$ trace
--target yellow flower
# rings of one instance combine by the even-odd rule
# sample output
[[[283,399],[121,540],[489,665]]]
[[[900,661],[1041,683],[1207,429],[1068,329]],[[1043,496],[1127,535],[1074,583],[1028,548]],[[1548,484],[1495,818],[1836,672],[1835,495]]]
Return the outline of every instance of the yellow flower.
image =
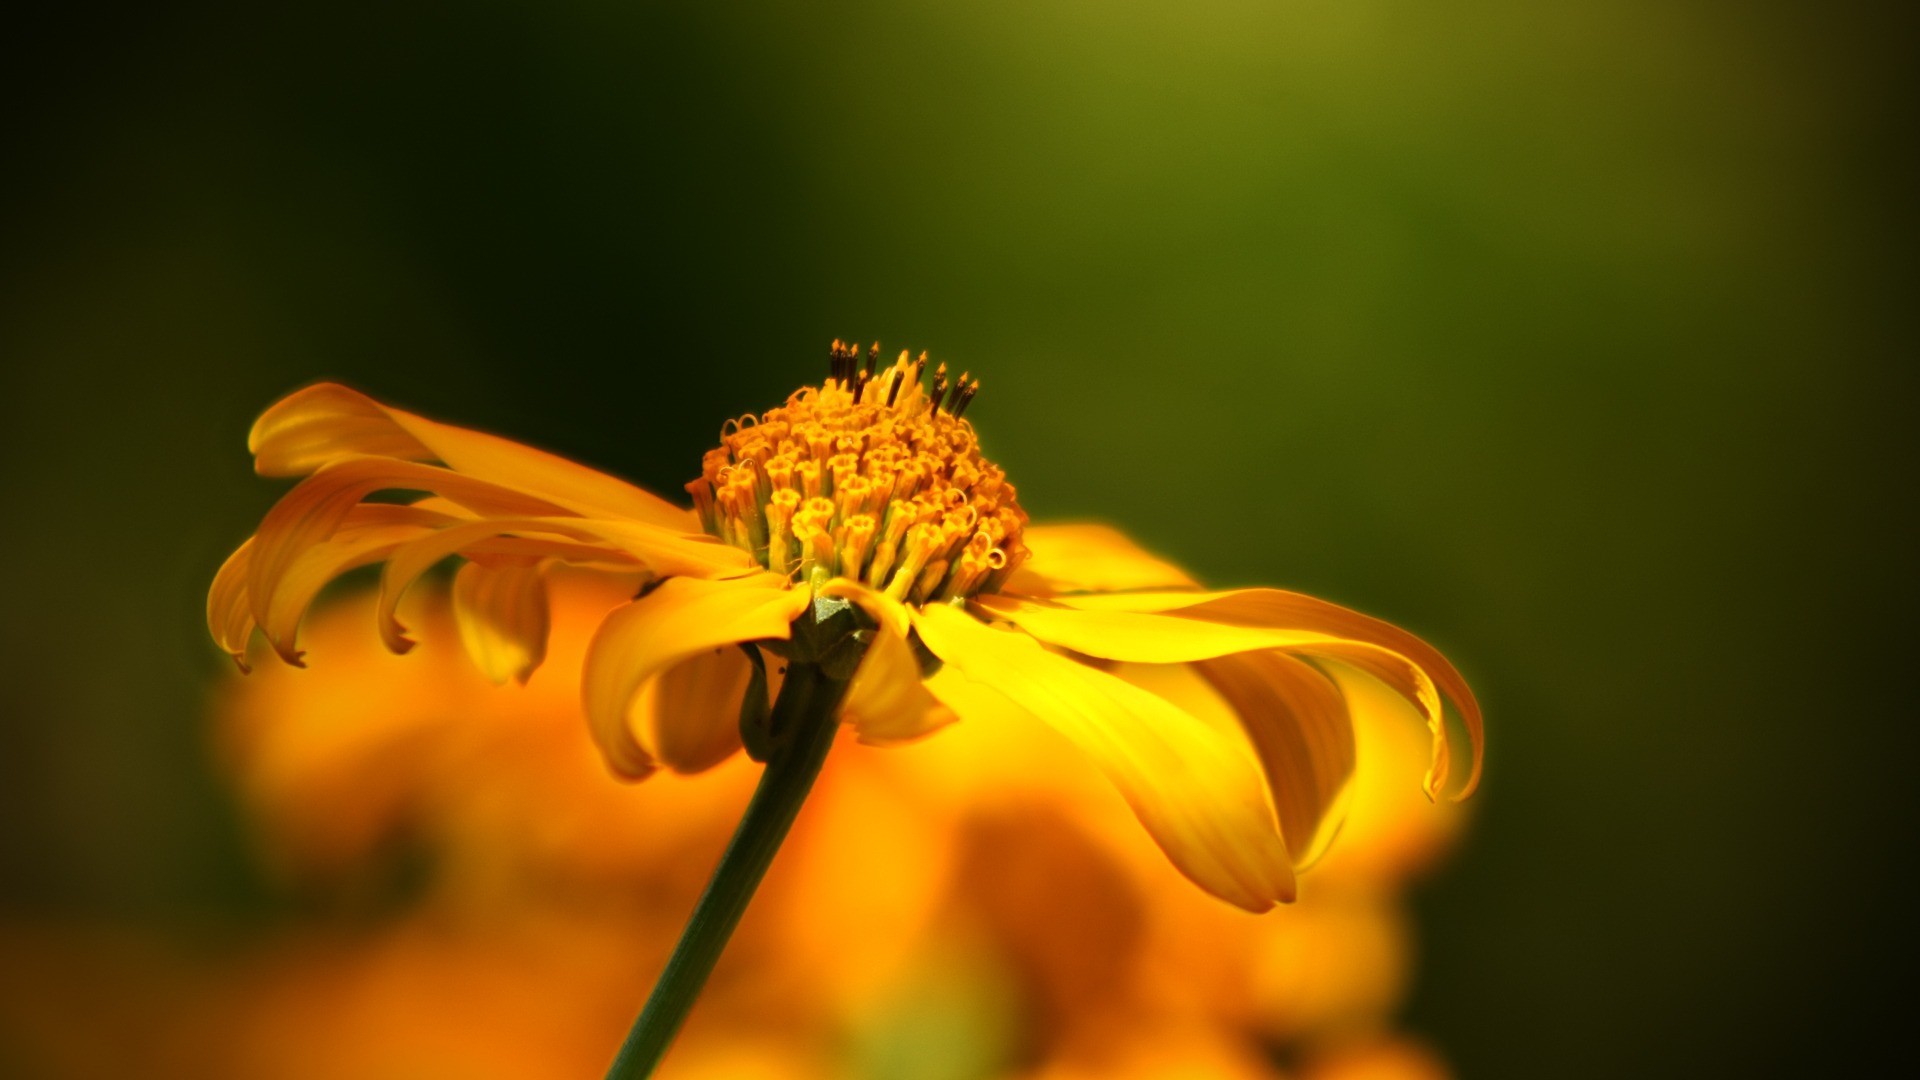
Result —
[[[1103,526],[1031,527],[1004,472],[982,456],[966,411],[979,382],[922,381],[926,355],[878,370],[835,342],[832,377],[762,414],[728,422],[689,489],[694,511],[552,454],[394,409],[338,384],[315,385],[274,404],[254,426],[249,443],[263,476],[304,476],[219,571],[208,600],[213,637],[242,663],[255,626],[289,664],[301,663],[295,636],[306,608],[325,583],[353,567],[383,562],[378,632],[396,652],[412,645],[394,614],[404,589],[438,561],[461,555],[452,601],[466,650],[494,680],[526,679],[544,658],[549,622],[544,576],[557,564],[578,566],[625,581],[637,595],[605,613],[586,655],[580,685],[590,731],[613,771],[635,780],[660,768],[700,772],[742,748],[742,699],[778,683],[779,667],[761,669],[760,648],[778,652],[803,614],[852,604],[872,622],[841,716],[870,744],[902,744],[960,718],[1017,716],[1044,723],[1093,758],[1177,868],[1207,891],[1253,912],[1295,896],[1294,868],[1317,857],[1336,828],[1355,758],[1351,716],[1334,672],[1357,671],[1390,687],[1418,709],[1432,732],[1428,794],[1447,790],[1452,771],[1442,698],[1453,701],[1470,739],[1472,764],[1455,794],[1468,794],[1479,778],[1481,718],[1467,684],[1434,648],[1389,624],[1305,595],[1267,588],[1211,592]],[[1229,720],[1197,715],[1117,670],[1145,665],[1197,674],[1231,706]],[[410,503],[364,501],[379,491],[426,493]]]
[[[447,1074],[508,1078],[595,1074],[630,1017],[632,989],[654,978],[760,770],[739,758],[697,775],[615,786],[578,722],[577,678],[594,629],[631,592],[604,575],[562,570],[551,575],[552,639],[541,675],[526,687],[493,685],[466,659],[443,585],[410,590],[400,612],[422,641],[407,657],[389,656],[367,629],[377,597],[357,589],[320,606],[302,632],[316,671],[279,668],[217,686],[215,735],[255,840],[297,898],[269,918],[184,944],[114,926],[0,919],[0,1039],[26,1075],[189,1077],[198,1080]],[[1430,807],[1410,782],[1427,753],[1416,718],[1399,697],[1349,672],[1340,676],[1356,726],[1358,770],[1339,842],[1314,869],[1313,886],[1287,911],[1256,918],[1214,901],[1178,878],[1083,755],[1046,729],[980,714],[905,749],[839,745],[660,1077],[918,1076],[913,1063],[949,1064],[956,1044],[975,1053],[981,1078],[1172,1076],[1254,1080],[1443,1076],[1445,1071],[1391,1034],[1411,970],[1412,928],[1399,896],[1407,876],[1441,856],[1464,819],[1459,807]],[[1200,716],[1228,715],[1205,681],[1124,664],[1116,668]]]

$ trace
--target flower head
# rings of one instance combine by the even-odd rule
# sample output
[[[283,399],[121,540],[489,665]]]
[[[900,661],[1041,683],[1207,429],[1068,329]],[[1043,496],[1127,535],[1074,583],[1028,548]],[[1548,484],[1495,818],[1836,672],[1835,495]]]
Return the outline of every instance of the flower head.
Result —
[[[783,672],[775,658],[800,645],[794,627],[842,611],[863,627],[843,660],[857,666],[840,715],[870,744],[912,741],[960,718],[997,722],[1010,715],[1046,725],[1093,759],[1181,872],[1213,894],[1254,912],[1294,897],[1294,868],[1317,857],[1336,829],[1356,758],[1346,676],[1374,679],[1416,707],[1432,732],[1428,794],[1447,790],[1454,773],[1442,702],[1451,699],[1471,741],[1471,765],[1455,794],[1469,793],[1479,777],[1480,717],[1470,689],[1436,649],[1392,625],[1301,594],[1266,588],[1211,592],[1104,526],[1030,526],[1005,473],[982,456],[966,411],[979,387],[902,357],[885,372],[836,341],[830,378],[758,416],[728,422],[690,491],[692,511],[581,465],[496,437],[427,420],[332,383],[301,390],[268,409],[249,440],[262,475],[303,477],[219,571],[208,599],[212,635],[243,665],[256,626],[285,661],[298,665],[297,627],[320,587],[350,568],[384,562],[376,617],[381,638],[396,652],[412,645],[394,612],[405,588],[436,563],[460,555],[451,601],[467,652],[497,682],[527,679],[543,660],[548,629],[546,574],[563,563],[627,582],[634,598],[607,610],[592,640],[579,681],[589,729],[613,771],[627,778],[706,769],[741,749]],[[1192,710],[1156,685],[1171,673],[1197,681],[1222,710]],[[412,502],[365,501],[378,491],[420,492]]]
[[[862,584],[911,605],[958,600],[999,589],[1027,552],[1020,539],[1027,520],[1003,471],[982,457],[974,431],[961,417],[980,384],[964,374],[949,386],[944,363],[937,369],[930,393],[922,387],[926,355],[911,363],[905,351],[889,370],[875,374],[876,344],[862,370],[852,350],[834,342],[835,375],[822,388],[806,388],[759,418],[749,414],[722,427],[722,445],[706,454],[702,477],[687,485],[706,532],[739,547],[772,572],[795,575],[817,588],[837,577]]]

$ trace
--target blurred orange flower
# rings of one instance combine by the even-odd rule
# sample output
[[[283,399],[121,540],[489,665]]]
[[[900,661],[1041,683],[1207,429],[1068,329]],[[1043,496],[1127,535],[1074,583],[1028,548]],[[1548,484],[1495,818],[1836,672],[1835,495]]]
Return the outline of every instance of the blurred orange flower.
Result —
[[[593,629],[576,677],[590,729],[607,763],[623,777],[703,772],[742,747],[742,700],[765,690],[759,652],[780,652],[802,614],[850,604],[866,617],[869,637],[840,714],[868,744],[900,746],[956,719],[1050,729],[1099,766],[1174,865],[1208,892],[1255,913],[1295,897],[1295,868],[1317,859],[1338,827],[1356,756],[1351,681],[1379,683],[1412,705],[1431,732],[1428,793],[1448,787],[1451,768],[1442,694],[1456,706],[1470,738],[1472,765],[1456,794],[1473,789],[1480,766],[1480,717],[1470,689],[1439,653],[1404,630],[1320,600],[1269,588],[1203,593],[1189,577],[1101,526],[1031,527],[1004,472],[982,456],[966,411],[979,382],[922,382],[925,356],[880,371],[835,342],[833,377],[759,416],[730,421],[690,490],[693,512],[593,470],[502,439],[426,420],[337,385],[312,386],[276,404],[256,423],[249,442],[262,475],[303,477],[220,570],[208,600],[212,634],[243,664],[256,625],[288,663],[302,664],[295,633],[318,590],[350,567],[384,562],[375,624],[395,652],[412,646],[395,614],[404,590],[438,561],[462,555],[450,604],[466,651],[494,681],[526,680],[552,652],[547,581],[556,566],[581,568],[615,584],[584,617]],[[358,791],[344,818],[372,816],[393,792]],[[427,494],[409,503],[363,501],[392,490]]]
[[[1152,843],[1115,819],[1116,795],[1068,741],[1047,730],[992,720],[958,725],[937,741],[884,752],[849,744],[831,756],[815,792],[661,1075],[691,1077],[1282,1077],[1276,1050],[1308,1077],[1443,1077],[1433,1056],[1392,1035],[1388,1023],[1407,985],[1411,941],[1398,890],[1449,846],[1461,816],[1386,778],[1425,756],[1409,706],[1369,680],[1347,673],[1361,768],[1341,843],[1315,869],[1316,887],[1287,912],[1258,919],[1210,901],[1170,876]],[[259,831],[259,848],[307,914],[272,941],[236,957],[112,979],[131,995],[110,1024],[75,1024],[75,1012],[116,1008],[111,1001],[50,1000],[33,964],[1,986],[0,1017],[39,1016],[37,1037],[81,1062],[49,1076],[101,1076],[126,1060],[77,1031],[126,1031],[148,1076],[283,1078],[446,1074],[507,1078],[595,1074],[666,954],[755,777],[745,761],[635,787],[614,786],[576,724],[572,687],[599,616],[620,592],[602,576],[555,573],[548,673],[522,687],[493,685],[464,661],[441,594],[410,596],[407,618],[427,631],[415,656],[392,658],[360,631],[375,599],[363,593],[319,613],[309,635],[328,676],[280,668],[223,688],[220,745]],[[1199,715],[1228,708],[1203,680],[1157,688]],[[94,964],[126,967],[139,953],[103,943]],[[70,950],[47,965],[84,972]]]

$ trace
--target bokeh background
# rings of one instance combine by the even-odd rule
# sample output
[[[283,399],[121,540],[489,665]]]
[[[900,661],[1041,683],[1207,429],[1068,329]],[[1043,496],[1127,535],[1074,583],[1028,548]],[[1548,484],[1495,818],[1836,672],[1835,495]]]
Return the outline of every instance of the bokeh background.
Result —
[[[67,10],[9,44],[0,211],[0,579],[0,914],[188,935],[265,918],[276,902],[244,844],[245,823],[209,752],[203,705],[222,664],[199,621],[206,580],[280,489],[250,476],[245,428],[280,393],[327,376],[421,412],[524,438],[670,493],[694,473],[722,418],[767,407],[821,372],[833,336],[929,349],[984,380],[970,414],[1038,517],[1108,519],[1217,584],[1283,583],[1388,617],[1439,644],[1474,681],[1489,715],[1489,775],[1464,849],[1416,896],[1424,951],[1407,1021],[1468,1077],[1799,1074],[1893,1046],[1912,962],[1910,769],[1916,747],[1901,621],[1912,605],[1913,123],[1901,92],[1914,38],[1881,7],[1687,2],[1197,2],[1166,4],[988,0],[965,4],[396,4]]]

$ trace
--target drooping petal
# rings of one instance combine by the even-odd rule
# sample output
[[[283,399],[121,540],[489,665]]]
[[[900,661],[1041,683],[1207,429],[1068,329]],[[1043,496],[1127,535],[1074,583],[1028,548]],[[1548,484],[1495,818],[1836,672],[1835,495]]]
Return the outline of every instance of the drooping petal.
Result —
[[[405,591],[424,573],[443,559],[497,537],[504,532],[524,527],[531,531],[533,519],[494,519],[457,524],[416,539],[393,550],[388,556],[381,575],[379,600],[376,606],[377,622],[382,641],[395,653],[404,653],[413,646],[395,612]],[[463,624],[463,638],[468,634]]]
[[[388,489],[429,491],[483,516],[495,517],[555,515],[566,511],[550,503],[442,469],[388,458],[363,457],[343,459],[328,465],[294,487],[266,515],[256,533],[249,561],[248,590],[254,620],[266,626],[265,607],[276,581],[301,552],[330,538],[368,494]]]
[[[1441,694],[1433,679],[1423,667],[1403,655],[1373,644],[1351,641],[1317,648],[1312,653],[1316,658],[1344,663],[1377,680],[1410,703],[1427,726],[1430,734],[1430,762],[1422,786],[1430,798],[1445,790],[1451,775],[1452,751],[1445,727]],[[1468,787],[1455,797],[1464,799],[1478,779],[1479,742],[1477,709],[1473,714],[1476,726],[1472,728],[1475,767]]]
[[[976,602],[999,618],[1011,621],[1043,642],[1104,659],[1146,663],[1178,663],[1261,649],[1305,647],[1342,640],[1322,633],[1219,622],[1146,612],[1090,610],[1005,595],[978,596]]]
[[[1383,621],[1317,598],[1283,590],[1258,588],[1204,593],[1159,592],[1060,597],[1056,603],[1087,611],[1154,613],[1228,625],[1305,631],[1325,635],[1332,640],[1290,650],[1351,663],[1393,687],[1420,709],[1433,734],[1433,765],[1425,782],[1431,795],[1447,788],[1450,757],[1439,690],[1457,707],[1471,746],[1471,766],[1468,778],[1452,795],[1463,799],[1477,787],[1482,768],[1483,728],[1479,705],[1466,681],[1438,650],[1411,633]]]
[[[763,572],[763,567],[748,553],[698,531],[663,528],[641,522],[603,519],[580,519],[568,523],[595,541],[624,552],[641,561],[660,576],[735,577]]]
[[[811,601],[807,590],[787,588],[785,578],[769,574],[743,579],[713,580],[679,577],[667,579],[650,592],[614,611],[601,625],[590,644],[582,676],[584,705],[592,734],[616,774],[636,779],[654,771],[655,761],[638,742],[628,720],[632,703],[647,681],[676,664],[707,650],[746,641],[789,638],[791,623]]]
[[[957,714],[926,689],[917,659],[906,639],[912,627],[910,608],[884,593],[845,578],[835,578],[818,589],[819,596],[845,599],[860,606],[879,625],[842,706],[842,719],[856,727],[861,742],[878,746],[891,746],[913,741],[953,722]]]
[[[855,726],[860,742],[877,746],[893,746],[916,740],[953,722],[957,714],[933,696],[924,685],[919,662],[905,638],[884,625],[877,630],[858,669],[841,708],[841,719]]]
[[[1146,552],[1119,531],[1103,524],[1027,525],[1021,537],[1031,554],[1008,579],[1007,590],[1031,596],[1051,596],[1075,593],[1151,589],[1198,588],[1196,581],[1176,566]]]
[[[1179,869],[1206,890],[1238,906],[1257,913],[1294,896],[1292,866],[1250,752],[1163,699],[1098,670],[1046,651],[1027,634],[990,628],[946,605],[933,605],[915,614],[915,624],[927,646],[962,675],[990,685],[1052,726],[1090,756],[1120,790],[1147,829]]]
[[[833,578],[819,588],[818,595],[829,598],[845,599],[857,605],[885,629],[904,640],[912,625],[911,612],[905,604],[881,592],[846,578]]]
[[[1283,834],[1297,866],[1305,866],[1318,859],[1340,824],[1343,799],[1356,763],[1355,733],[1340,686],[1312,665],[1276,650],[1234,654],[1196,662],[1193,667],[1231,707],[1252,741],[1266,775]]]
[[[301,548],[279,573],[257,589],[250,580],[247,594],[251,612],[273,647],[286,662],[300,667],[300,654],[295,646],[298,628],[313,600],[327,584],[347,571],[380,561],[406,543],[431,535],[444,516],[403,505],[365,504],[350,508],[345,521],[327,540]]]
[[[731,645],[704,650],[666,669],[651,684],[650,692],[642,695],[648,706],[639,734],[643,749],[670,769],[685,774],[701,772],[716,765],[741,748],[740,721],[743,694],[747,691],[752,666],[741,650]]]
[[[583,516],[631,519],[682,531],[698,531],[698,523],[691,513],[642,489],[572,461],[500,437],[436,422],[383,404],[343,385],[324,383],[298,391],[270,407],[255,423],[248,440],[260,475],[302,476],[346,455],[373,455],[410,461],[438,460],[459,473],[545,499]]]
[[[535,559],[467,562],[455,575],[452,591],[453,612],[466,653],[495,685],[503,684],[510,678],[523,684],[545,659],[550,622],[550,614],[543,567]]]
[[[207,612],[209,630],[218,645],[232,656],[241,671],[245,673],[251,670],[246,658],[247,646],[255,625],[250,609],[246,586],[252,542],[250,538],[244,542],[222,563],[209,590]]]

